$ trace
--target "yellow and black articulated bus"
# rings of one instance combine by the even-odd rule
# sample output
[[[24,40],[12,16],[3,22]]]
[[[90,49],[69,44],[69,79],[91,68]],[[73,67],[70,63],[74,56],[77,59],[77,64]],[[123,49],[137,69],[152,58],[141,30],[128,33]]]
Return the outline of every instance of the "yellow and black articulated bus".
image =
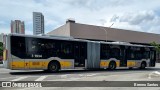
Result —
[[[44,35],[40,36],[26,35],[12,34],[10,34],[6,36],[5,42],[4,58],[3,62],[5,68],[15,70],[47,70],[51,72],[56,72],[60,70],[69,69],[75,69],[79,68],[88,69],[115,69],[118,67],[125,67],[132,68],[137,67],[143,69],[147,67],[155,67],[156,56],[156,52],[154,47],[150,46],[139,45],[127,43],[118,43],[112,42],[96,41],[84,40],[71,38],[55,36],[48,36]]]

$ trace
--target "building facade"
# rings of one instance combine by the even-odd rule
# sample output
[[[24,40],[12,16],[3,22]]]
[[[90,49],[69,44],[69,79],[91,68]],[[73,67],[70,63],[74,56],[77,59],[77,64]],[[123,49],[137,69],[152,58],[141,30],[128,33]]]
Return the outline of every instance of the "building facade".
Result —
[[[25,34],[25,26],[24,21],[16,20],[15,21],[11,21],[11,33],[14,33]]]
[[[42,13],[38,12],[33,12],[33,35],[44,34],[44,17]]]
[[[67,21],[65,25],[63,25],[56,29],[46,34],[53,35],[66,36],[70,37],[70,36],[74,38],[85,39],[103,41],[107,41],[111,42],[114,41],[114,42],[116,41],[132,43],[145,44],[149,44],[154,41],[154,42],[159,43],[160,43],[160,34],[156,34],[150,33],[142,32],[127,30],[119,29],[115,28],[111,28],[99,26],[91,25],[76,23],[73,21]]]
[[[101,26],[89,25],[77,23],[74,22],[76,21],[70,20],[72,21],[68,20],[65,24],[54,30],[46,34],[52,35],[65,36],[81,39],[86,39],[91,40],[100,41],[117,42],[115,41],[122,42],[126,42],[134,44],[137,44],[150,45],[151,41],[152,42],[160,43],[160,34],[157,34],[142,32],[127,30],[125,30],[113,28],[103,27]],[[160,62],[160,54],[157,54],[158,62]]]

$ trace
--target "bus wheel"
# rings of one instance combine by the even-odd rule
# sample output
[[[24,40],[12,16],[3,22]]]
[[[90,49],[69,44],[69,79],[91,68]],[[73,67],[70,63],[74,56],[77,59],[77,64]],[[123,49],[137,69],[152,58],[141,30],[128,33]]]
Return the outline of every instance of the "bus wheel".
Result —
[[[129,69],[133,69],[133,67],[129,67]]]
[[[113,61],[112,60],[109,64],[109,65],[108,69],[113,70],[116,68],[116,63]]]
[[[51,72],[58,72],[60,69],[60,64],[57,62],[50,62],[48,66],[48,71]]]
[[[146,67],[146,62],[142,62],[140,68],[141,69],[145,69]]]

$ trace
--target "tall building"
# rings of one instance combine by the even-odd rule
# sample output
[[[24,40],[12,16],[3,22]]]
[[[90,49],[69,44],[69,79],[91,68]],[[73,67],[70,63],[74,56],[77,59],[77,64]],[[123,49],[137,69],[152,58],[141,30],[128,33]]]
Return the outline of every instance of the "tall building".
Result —
[[[42,13],[38,12],[33,12],[33,35],[44,34],[44,17]]]
[[[1,33],[0,36],[0,42],[3,42],[3,35],[5,34]]]
[[[15,21],[11,21],[11,33],[14,33],[25,34],[25,28],[24,21],[16,20]]]

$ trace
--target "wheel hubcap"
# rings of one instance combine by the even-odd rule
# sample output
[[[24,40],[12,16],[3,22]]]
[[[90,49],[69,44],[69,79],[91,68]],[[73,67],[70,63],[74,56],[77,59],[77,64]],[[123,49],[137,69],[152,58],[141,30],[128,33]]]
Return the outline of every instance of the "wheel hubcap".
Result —
[[[114,67],[114,65],[112,64],[110,66],[112,70]]]
[[[142,68],[146,67],[144,66],[146,65],[142,64]]]
[[[56,66],[54,65],[50,68],[53,70],[57,69],[56,68]]]

